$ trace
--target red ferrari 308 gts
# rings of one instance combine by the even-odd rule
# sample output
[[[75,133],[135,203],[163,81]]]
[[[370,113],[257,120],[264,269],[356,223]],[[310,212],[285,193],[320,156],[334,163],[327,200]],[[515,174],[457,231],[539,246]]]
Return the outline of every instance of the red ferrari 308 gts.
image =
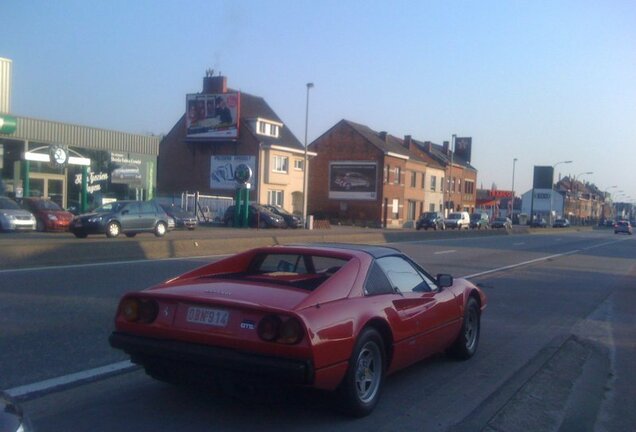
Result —
[[[124,295],[120,302],[110,343],[113,347],[124,350],[154,378],[177,383],[187,378],[203,379],[216,374],[303,386],[337,392],[343,409],[352,416],[368,415],[378,402],[385,376],[443,350],[458,358],[467,359],[475,353],[479,339],[481,313],[486,306],[486,297],[480,289],[468,281],[443,274],[433,277],[400,251],[389,247],[333,244],[276,246],[253,249],[191,271],[152,288]]]

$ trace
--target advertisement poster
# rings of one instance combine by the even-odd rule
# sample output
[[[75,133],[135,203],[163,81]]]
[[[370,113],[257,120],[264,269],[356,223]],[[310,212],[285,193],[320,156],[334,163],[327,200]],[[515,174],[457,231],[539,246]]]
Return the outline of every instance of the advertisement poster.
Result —
[[[186,97],[186,138],[217,139],[238,139],[239,106],[240,93],[225,93],[223,94],[188,94]]]
[[[330,162],[329,171],[329,199],[374,200],[377,198],[377,163],[373,162]]]
[[[143,187],[143,182],[142,161],[140,156],[128,153],[123,153],[111,152],[111,161],[113,169],[110,174],[111,183],[116,184],[126,184],[133,187]]]
[[[234,189],[237,187],[237,183],[234,177],[236,167],[242,164],[249,166],[253,173],[256,173],[256,160],[255,156],[231,156],[211,156],[210,188],[215,189]],[[254,178],[250,181],[254,184]]]

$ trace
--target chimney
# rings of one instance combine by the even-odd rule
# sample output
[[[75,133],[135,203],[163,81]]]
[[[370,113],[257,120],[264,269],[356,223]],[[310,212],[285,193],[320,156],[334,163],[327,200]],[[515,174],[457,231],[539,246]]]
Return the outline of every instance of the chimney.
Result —
[[[450,155],[449,145],[449,141],[443,141],[443,150],[446,155]]]
[[[386,131],[380,131],[378,135],[382,141],[387,142],[387,138],[388,134]]]
[[[425,141],[424,145],[425,145],[426,152],[430,154],[432,153],[432,142],[428,141]]]
[[[406,149],[408,149],[410,148],[412,143],[412,139],[411,135],[405,135],[404,137],[403,144]]]
[[[218,94],[227,92],[227,77],[219,75],[217,76],[207,76],[203,78],[203,94]]]

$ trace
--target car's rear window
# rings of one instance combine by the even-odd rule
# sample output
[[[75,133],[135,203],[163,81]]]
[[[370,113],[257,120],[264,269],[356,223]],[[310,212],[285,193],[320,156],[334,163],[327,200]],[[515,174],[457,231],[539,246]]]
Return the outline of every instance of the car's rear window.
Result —
[[[279,284],[311,291],[315,289],[327,280],[348,262],[348,258],[305,254],[275,253],[259,254],[253,258],[246,272],[216,275],[211,276],[221,278]]]

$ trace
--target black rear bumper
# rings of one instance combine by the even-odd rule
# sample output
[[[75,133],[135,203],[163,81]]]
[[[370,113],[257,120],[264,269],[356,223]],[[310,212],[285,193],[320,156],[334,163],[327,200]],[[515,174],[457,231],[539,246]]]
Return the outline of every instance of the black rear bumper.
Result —
[[[109,338],[110,345],[115,348],[123,350],[130,355],[133,362],[146,366],[158,362],[164,363],[168,362],[178,366],[196,365],[209,368],[221,374],[225,372],[254,375],[261,378],[278,380],[282,383],[301,386],[312,384],[314,377],[313,368],[310,361],[271,357],[241,352],[230,349],[171,340],[164,340],[113,332]]]

